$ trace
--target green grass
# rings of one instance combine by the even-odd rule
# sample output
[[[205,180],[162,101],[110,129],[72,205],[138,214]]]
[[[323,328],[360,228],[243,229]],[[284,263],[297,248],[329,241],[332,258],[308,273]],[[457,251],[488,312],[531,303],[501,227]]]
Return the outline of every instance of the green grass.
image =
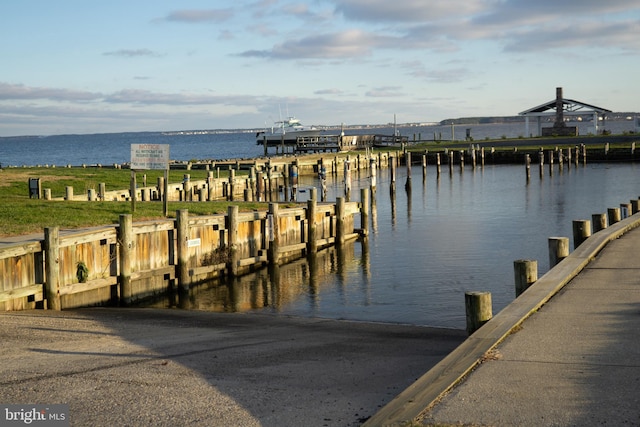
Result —
[[[85,194],[89,188],[97,189],[100,183],[105,183],[107,191],[122,189],[128,189],[130,185],[131,171],[127,169],[71,168],[9,168],[0,171],[0,236],[9,236],[43,232],[44,227],[77,228],[118,223],[120,214],[132,214],[134,222],[163,217],[163,207],[161,202],[136,202],[136,211],[132,213],[131,202],[85,202],[49,201],[29,198],[28,182],[29,178],[40,178],[42,188],[51,188],[52,198],[65,196],[66,186],[73,186],[75,194]],[[187,209],[194,215],[208,215],[226,212],[230,203],[225,201],[204,203],[192,202],[168,202],[168,217],[175,217],[176,210]],[[190,173],[192,181],[206,179],[207,171],[203,170],[170,171],[169,182],[181,182],[185,173]],[[232,202],[240,206],[240,211],[267,210],[267,204],[255,202]],[[147,171],[147,185],[155,185],[158,176],[163,176],[164,171]],[[142,173],[137,172],[137,182],[142,185]]]

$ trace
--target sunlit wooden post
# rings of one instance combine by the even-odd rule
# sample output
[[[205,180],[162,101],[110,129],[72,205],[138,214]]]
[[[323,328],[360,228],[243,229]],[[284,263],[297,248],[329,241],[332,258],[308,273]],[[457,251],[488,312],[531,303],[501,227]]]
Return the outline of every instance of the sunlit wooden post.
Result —
[[[344,245],[346,239],[345,220],[345,199],[342,197],[337,197],[335,206],[336,226],[336,236],[335,240],[337,245],[341,246]]]
[[[188,244],[189,236],[189,219],[188,210],[182,209],[177,211],[176,219],[177,265],[177,270],[176,275],[178,279],[178,285],[182,291],[188,290],[190,286],[189,279],[190,279],[188,270],[189,252]]]
[[[44,231],[45,270],[45,292],[47,303],[47,308],[54,310],[61,310],[60,287],[59,256],[59,227],[46,227]]]
[[[119,279],[121,304],[126,305],[130,303],[132,298],[132,284],[131,279],[134,251],[134,240],[131,214],[121,214],[119,218],[118,238],[119,248],[119,258],[120,270]]]
[[[621,215],[620,208],[608,208],[607,211],[610,226],[620,221],[621,219]]]
[[[360,189],[361,199],[360,207],[361,215],[361,232],[364,237],[368,236],[369,232],[369,216],[370,212],[369,195],[369,191],[365,188]]]
[[[267,253],[268,259],[270,265],[278,265],[279,261],[279,243],[280,239],[279,234],[279,205],[276,203],[270,203],[267,218],[267,232],[269,244]]]
[[[466,321],[468,334],[471,335],[478,329],[492,318],[492,307],[491,292],[482,292],[472,291],[470,292],[465,292]]]
[[[560,262],[569,255],[569,238],[565,237],[549,237],[548,241],[549,253],[549,268],[552,268]]]
[[[574,245],[574,250],[587,239],[591,234],[591,222],[588,220],[575,220],[572,222]]]
[[[603,213],[598,213],[600,214],[592,214],[592,221],[593,233],[595,233],[604,229],[607,228],[608,223],[607,219],[607,215]]]
[[[407,176],[405,184],[405,189],[410,189],[411,187],[411,152],[407,151],[405,155],[406,166]]]
[[[316,191],[313,191],[310,198],[307,202],[306,221],[307,219],[307,254],[310,255],[317,253],[317,227],[316,222],[317,200]]]
[[[525,260],[523,259],[514,261],[514,267],[515,289],[516,297],[520,296],[525,290],[538,280],[538,269],[537,260]]]

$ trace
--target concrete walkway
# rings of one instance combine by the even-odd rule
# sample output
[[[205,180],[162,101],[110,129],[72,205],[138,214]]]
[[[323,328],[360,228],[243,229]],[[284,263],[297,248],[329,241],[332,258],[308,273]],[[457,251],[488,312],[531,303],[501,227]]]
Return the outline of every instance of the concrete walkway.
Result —
[[[358,426],[458,346],[467,337],[464,331],[400,325],[270,316],[262,314],[215,313],[191,311],[152,309],[88,308],[58,312],[47,310],[0,313],[0,404],[69,404],[72,426],[328,426]]]
[[[640,227],[639,213],[591,237],[567,258],[543,277],[430,371],[368,421],[366,425],[402,425],[406,423],[443,426],[543,426],[640,425]]]

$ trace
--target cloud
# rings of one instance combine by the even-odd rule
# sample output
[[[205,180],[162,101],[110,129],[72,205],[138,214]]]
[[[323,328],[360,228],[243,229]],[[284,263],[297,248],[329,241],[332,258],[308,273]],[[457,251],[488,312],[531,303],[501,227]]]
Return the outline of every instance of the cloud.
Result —
[[[460,68],[447,68],[427,69],[424,64],[418,61],[413,61],[402,64],[411,76],[428,82],[439,83],[458,83],[466,80],[472,73],[469,69],[458,67]]]
[[[383,0],[334,0],[336,13],[342,14],[345,18],[354,21],[377,22],[402,22],[406,23],[435,21],[443,19],[452,19],[457,16],[473,14],[483,11],[498,1],[494,0],[399,0],[395,1]]]
[[[163,55],[148,49],[119,49],[121,50],[105,52],[102,54],[105,56],[135,57],[159,57],[163,56]]]
[[[569,22],[584,17],[599,20],[608,15],[640,9],[636,0],[609,0],[605,1],[597,0],[565,1],[549,0],[506,0],[472,19],[475,23],[486,25],[502,25],[506,23],[512,27],[524,24],[529,25],[554,21]]]
[[[401,87],[397,86],[387,86],[383,87],[378,87],[366,92],[364,96],[371,97],[392,97],[405,96],[407,95],[401,92],[400,93]]]
[[[391,26],[376,28],[377,42],[371,48],[388,48],[395,42],[396,48],[406,50],[428,49],[437,52],[452,52],[460,49],[463,42],[486,41],[502,46],[505,52],[524,52],[545,51],[577,46],[598,46],[615,47],[626,50],[637,50],[640,40],[637,36],[640,23],[640,6],[636,0],[583,0],[579,2],[550,0],[437,0],[426,2],[419,0],[400,0],[393,2],[386,0],[334,0],[335,10],[348,21],[374,23],[382,25],[402,23],[404,27]]]
[[[333,89],[322,89],[314,91],[314,94],[319,95],[341,95],[345,92],[339,89],[331,88]]]
[[[172,12],[163,19],[172,22],[197,23],[210,22],[214,22],[218,23],[226,21],[233,17],[233,11],[230,9],[206,9],[196,10],[187,9],[183,10],[178,10]]]
[[[640,38],[636,37],[640,30],[640,22],[630,22],[604,23],[596,23],[590,22],[559,25],[533,29],[510,34],[504,48],[505,52],[531,52],[545,50],[575,48],[586,47],[607,49],[611,51],[616,48],[628,51],[640,51]]]
[[[296,40],[288,40],[281,44],[275,46],[270,50],[255,50],[242,52],[239,56],[250,57],[259,57],[275,59],[344,58],[350,58],[366,56],[371,54],[374,47],[381,44],[382,39],[372,33],[365,32],[360,30],[348,30],[340,32],[310,36]]]
[[[83,102],[101,99],[103,95],[99,93],[84,91],[79,91],[67,89],[32,87],[25,86],[20,84],[0,83],[0,100],[27,100],[46,99],[54,101]]]

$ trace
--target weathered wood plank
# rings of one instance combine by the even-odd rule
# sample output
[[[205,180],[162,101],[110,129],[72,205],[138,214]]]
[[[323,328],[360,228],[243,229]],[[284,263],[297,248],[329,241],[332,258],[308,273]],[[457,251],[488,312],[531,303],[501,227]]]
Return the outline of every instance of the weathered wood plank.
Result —
[[[14,246],[0,248],[0,259],[4,259],[9,258],[20,256],[31,253],[38,252],[42,251],[42,244],[41,240],[36,242],[31,242],[22,244],[18,244]]]
[[[104,228],[78,232],[74,232],[73,234],[60,234],[59,241],[60,239],[60,248],[79,245],[81,244],[90,243],[101,240],[106,240],[109,244],[117,241],[115,225],[113,228],[104,229]]]
[[[35,284],[23,287],[16,289],[0,292],[0,302],[5,302],[14,299],[27,297],[33,295],[40,295],[40,300],[42,299],[43,289],[43,284]]]
[[[61,296],[64,295],[69,295],[101,288],[108,286],[118,285],[117,277],[113,276],[115,277],[110,277],[97,279],[88,281],[83,283],[77,283],[67,284],[61,287],[59,292]]]

